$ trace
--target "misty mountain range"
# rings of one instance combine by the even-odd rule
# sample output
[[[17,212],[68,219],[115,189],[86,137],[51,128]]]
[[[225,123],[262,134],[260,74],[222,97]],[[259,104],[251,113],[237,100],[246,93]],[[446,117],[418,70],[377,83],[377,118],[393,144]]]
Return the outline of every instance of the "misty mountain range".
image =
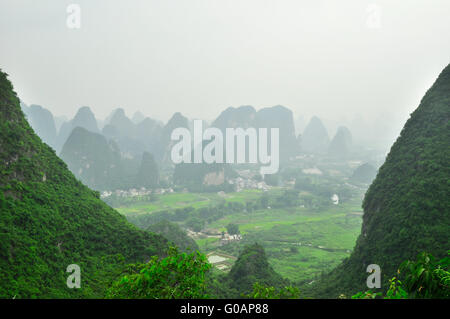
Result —
[[[184,127],[192,129],[190,120],[178,112],[173,115],[166,124],[158,120],[146,117],[138,111],[130,118],[125,114],[125,110],[121,108],[116,109],[103,121],[97,118],[88,106],[80,107],[73,119],[68,120],[64,117],[55,117],[49,110],[42,106],[33,104],[29,106],[22,102],[21,106],[30,124],[39,136],[59,154],[73,130],[77,127],[82,127],[90,132],[102,134],[108,139],[116,141],[125,157],[139,157],[145,151],[153,153],[160,161],[164,159],[164,145],[170,144],[170,132],[177,127]],[[223,132],[227,127],[234,128],[264,127],[268,128],[275,127],[280,129],[280,139],[289,144],[289,148],[282,151],[288,156],[296,156],[299,152],[314,153],[327,153],[330,146],[330,140],[328,131],[318,116],[313,116],[301,134],[296,133],[292,111],[281,105],[265,108],[258,111],[252,106],[229,107],[224,111],[212,122],[210,126],[220,128]],[[348,128],[340,126],[334,138],[340,140],[341,129],[345,129],[346,135],[351,137]],[[301,141],[300,145],[295,145],[299,134]],[[206,121],[204,126],[208,127]]]
[[[115,109],[104,121],[99,121],[89,107],[84,106],[79,109],[73,119],[60,123],[57,131],[56,120],[50,111],[39,105],[26,105],[22,103],[22,108],[30,124],[45,143],[54,148],[57,154],[67,163],[70,170],[85,183],[96,190],[134,187],[136,180],[140,179],[140,185],[157,185],[159,181],[159,170],[165,168],[172,169],[174,166],[170,158],[170,150],[175,143],[170,137],[173,130],[180,127],[187,128],[192,132],[192,121],[177,111],[166,124],[137,112],[130,119],[122,108]],[[226,128],[279,128],[280,140],[280,162],[285,163],[299,155],[310,154],[329,156],[346,159],[356,150],[351,131],[342,125],[331,141],[327,129],[319,118],[314,115],[302,133],[296,136],[292,110],[279,105],[258,110],[251,106],[230,107],[223,111],[209,126],[219,128],[224,134]],[[153,181],[143,181],[140,175],[144,161],[155,163],[148,166],[154,170],[149,173]],[[200,170],[200,181],[210,171],[223,170],[220,165]],[[181,165],[176,171],[178,176],[190,175],[179,172],[181,170],[192,170],[190,166]],[[209,127],[208,123],[204,121],[204,128]]]

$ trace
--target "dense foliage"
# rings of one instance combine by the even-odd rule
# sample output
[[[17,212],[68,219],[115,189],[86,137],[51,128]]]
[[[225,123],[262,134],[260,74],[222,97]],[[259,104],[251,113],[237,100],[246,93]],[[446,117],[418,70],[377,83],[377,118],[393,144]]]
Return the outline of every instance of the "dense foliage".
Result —
[[[385,161],[367,192],[363,204],[364,212],[362,229],[355,248],[350,258],[329,275],[324,277],[317,287],[316,295],[335,297],[340,293],[353,293],[364,288],[366,277],[366,267],[370,264],[377,264],[382,268],[383,289],[388,290],[388,280],[394,276],[401,261],[413,258],[421,251],[427,251],[441,259],[449,248],[450,238],[450,197],[449,190],[450,162],[450,64],[442,72],[434,84],[428,91],[417,108],[406,123],[399,137],[392,147]]]
[[[147,264],[139,264],[131,266],[129,273],[114,283],[107,293],[107,298],[131,298],[170,299],[207,298],[206,289],[206,272],[210,269],[211,265],[207,262],[206,256],[198,252],[188,253],[179,253],[176,248],[172,247],[168,251],[168,256],[164,258],[160,258],[153,256]]]
[[[403,279],[405,289],[408,293],[408,298],[450,298],[450,259],[448,256],[440,260],[436,260],[434,256],[426,253],[421,253],[418,256],[416,261],[405,261],[400,267],[399,272]],[[448,254],[450,257],[450,250]]]
[[[238,234],[240,233],[239,229],[239,225],[233,223],[229,223],[231,224],[228,224],[226,228],[227,228],[227,230],[228,234],[233,235]]]
[[[89,189],[78,181],[67,168],[66,164],[56,156],[55,152],[36,136],[24,117],[19,105],[19,101],[5,73],[0,72],[0,160],[1,164],[0,169],[0,297],[6,298],[65,297],[102,297],[107,283],[113,279],[127,262],[145,261],[156,254],[161,254],[165,251],[166,241],[161,237],[138,229],[127,222],[125,218],[102,202],[99,198],[99,194]],[[69,289],[66,285],[67,276],[66,269],[69,264],[78,264],[81,268],[81,289]]]
[[[275,272],[268,262],[264,249],[261,245],[255,243],[255,244],[244,247],[238,259],[235,263],[227,276],[227,279],[230,286],[241,293],[248,293],[252,290],[254,283],[257,282],[264,285],[278,287],[283,286],[286,282],[279,274]]]
[[[195,251],[199,249],[195,241],[186,234],[186,232],[177,224],[164,220],[150,226],[149,226],[147,230],[153,233],[159,234],[173,243],[179,250],[184,252],[189,251]]]
[[[401,299],[446,298],[450,298],[450,259],[448,256],[438,261],[430,254],[423,252],[418,255],[416,261],[406,261],[401,264],[398,271],[398,276],[402,278],[402,281],[394,276],[389,282],[389,288],[384,297],[381,293],[377,293],[370,291],[360,292],[351,297],[354,299],[373,299],[382,297],[385,299]],[[448,253],[450,257],[450,250]]]

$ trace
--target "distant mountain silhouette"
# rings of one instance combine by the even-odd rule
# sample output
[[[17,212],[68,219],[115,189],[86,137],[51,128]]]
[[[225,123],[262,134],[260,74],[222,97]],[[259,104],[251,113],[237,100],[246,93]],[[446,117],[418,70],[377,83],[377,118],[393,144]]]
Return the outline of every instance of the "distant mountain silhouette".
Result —
[[[246,129],[250,127],[257,129],[260,128],[267,128],[269,136],[268,141],[268,145],[270,145],[270,128],[279,128],[280,161],[285,161],[299,153],[299,148],[296,141],[295,130],[292,111],[285,107],[280,105],[271,107],[263,108],[257,111],[251,106],[241,106],[237,108],[230,107],[221,113],[211,126],[221,129],[224,135],[224,140],[226,140],[225,132],[226,128],[241,128]]]
[[[211,126],[219,128],[223,131],[227,128],[233,128],[242,127],[240,128],[256,127],[256,110],[251,106],[241,106],[236,108],[232,107],[228,108],[219,115],[213,122]]]
[[[106,137],[115,141],[121,149],[123,156],[134,159],[140,159],[143,153],[147,151],[153,154],[159,154],[161,151],[160,141],[161,127],[158,122],[149,118],[146,118],[138,124],[136,124],[126,116],[124,109],[119,108],[113,112],[108,124],[105,125],[102,132]]]
[[[138,111],[133,114],[132,119],[131,119],[134,124],[139,124],[141,122],[146,118],[141,112]]]
[[[351,153],[352,149],[352,135],[350,131],[347,127],[341,125],[338,129],[336,134],[332,140],[329,146],[329,154],[335,156],[343,157],[347,156]]]
[[[158,166],[152,154],[148,153],[149,152],[144,152],[142,158],[140,167],[136,177],[136,187],[140,187],[151,188],[157,187],[159,182],[159,175]]]
[[[93,133],[81,127],[76,127],[72,132],[63,147],[60,156],[68,166],[75,176],[88,186],[97,190],[111,190],[120,185],[120,180],[124,174],[121,159],[121,155],[120,150],[116,144],[112,141],[108,142],[104,136],[96,133]]]
[[[72,121],[72,125],[75,129],[75,127],[80,127],[84,128],[89,131],[95,133],[99,133],[99,131],[96,119],[93,113],[89,107],[85,106],[82,106],[78,111]]]
[[[306,127],[302,135],[302,151],[308,153],[312,153],[323,154],[327,153],[330,141],[329,138],[328,133],[325,127],[322,122],[318,117],[313,116],[310,121]]]
[[[62,124],[58,135],[57,152],[59,153],[65,143],[70,135],[73,129],[77,127],[83,128],[93,133],[99,133],[97,122],[93,113],[88,106],[84,106],[79,108],[74,118],[70,121]]]
[[[264,108],[259,110],[256,115],[257,128],[279,128],[280,159],[282,161],[287,161],[291,157],[296,156],[299,152],[297,145],[292,111],[285,107],[280,105]]]
[[[22,109],[24,112],[29,123],[38,136],[46,143],[53,148],[55,148],[57,144],[57,135],[56,128],[53,115],[50,111],[46,109],[39,105],[33,105],[29,106],[29,107],[22,103]]]
[[[57,135],[59,135],[59,130],[60,132],[61,127],[64,123],[68,121],[68,118],[65,116],[54,116],[54,120],[57,132]]]
[[[118,108],[110,120],[108,124],[113,126],[117,128],[119,134],[123,136],[134,137],[135,133],[135,126],[133,122],[125,115],[125,111],[121,108]]]
[[[144,146],[146,151],[154,155],[156,159],[162,156],[158,155],[162,152],[162,147],[161,143],[163,131],[163,127],[159,121],[147,117],[141,121],[137,124],[135,129],[136,139],[140,141]]]
[[[179,112],[176,112],[169,120],[162,130],[160,144],[161,142],[161,150],[158,155],[161,163],[166,164],[171,163],[171,152],[172,146],[177,142],[171,140],[171,135],[173,130],[177,128],[185,128],[189,129],[189,123],[188,119]]]

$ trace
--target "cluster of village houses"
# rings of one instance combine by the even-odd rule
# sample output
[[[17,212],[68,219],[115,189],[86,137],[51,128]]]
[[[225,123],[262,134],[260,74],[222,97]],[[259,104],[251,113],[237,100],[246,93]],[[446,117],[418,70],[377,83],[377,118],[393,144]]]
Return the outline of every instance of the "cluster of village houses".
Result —
[[[120,197],[131,197],[148,195],[153,194],[159,194],[174,193],[173,188],[167,188],[147,189],[143,187],[139,189],[134,188],[127,190],[103,191],[101,194],[101,198],[106,198],[114,194]],[[257,189],[265,191],[269,190],[271,188],[263,181],[256,181],[250,178],[236,177],[238,178],[231,179],[227,182],[235,186],[235,191],[239,192],[246,189]],[[187,192],[187,190],[185,189],[182,191]]]
[[[127,190],[103,191],[101,194],[101,198],[106,198],[114,194],[117,196],[122,197],[128,197],[143,196],[153,194],[157,194],[174,193],[174,190],[171,188],[169,188],[145,189],[147,188],[143,187],[139,189],[134,188]]]
[[[219,233],[216,231],[208,230],[197,232],[194,231],[190,229],[187,229],[187,235],[190,237],[195,239],[201,237],[206,236],[210,238],[220,238],[220,245],[222,246],[233,242],[237,242],[243,239],[241,234],[235,234],[231,235],[226,232]]]
[[[233,242],[237,242],[243,239],[241,234],[235,234],[231,235],[227,233],[223,233],[221,238],[220,243],[221,246],[226,245]]]
[[[238,178],[230,179],[229,182],[230,184],[235,185],[235,192],[239,192],[245,189],[257,189],[265,191],[269,190],[271,188],[263,181],[256,181],[252,179],[248,178],[236,177]]]

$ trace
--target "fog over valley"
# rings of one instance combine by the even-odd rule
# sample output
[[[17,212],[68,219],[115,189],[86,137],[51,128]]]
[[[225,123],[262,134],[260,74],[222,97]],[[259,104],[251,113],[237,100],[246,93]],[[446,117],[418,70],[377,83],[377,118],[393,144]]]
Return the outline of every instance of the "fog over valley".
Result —
[[[229,106],[253,105],[256,109],[282,104],[293,111],[298,133],[302,132],[309,119],[315,115],[320,117],[333,136],[340,125],[345,125],[359,136],[380,140],[381,145],[390,145],[426,90],[447,63],[450,50],[448,17],[450,13],[450,4],[444,0],[428,5],[419,0],[407,2],[377,1],[374,8],[368,1],[253,1],[135,1],[132,7],[123,1],[79,1],[81,22],[81,29],[70,29],[66,26],[68,2],[36,1],[3,1],[0,5],[0,35],[3,41],[0,56],[3,70],[10,74],[21,99],[28,104],[40,104],[57,116],[72,118],[80,106],[89,105],[98,119],[103,120],[117,107],[124,108],[130,118],[137,110],[152,118],[165,122],[177,111],[188,117],[211,121]]]
[[[0,5],[0,299],[36,299],[130,299],[130,308],[111,300],[107,309],[135,309],[135,299],[155,299],[140,305],[166,313],[168,317],[224,314],[281,317],[281,310],[297,311],[313,299],[339,299],[331,305],[352,305],[340,299],[450,299],[450,0],[132,0],[1,0]],[[322,300],[313,310],[331,309]],[[382,309],[380,300],[363,304]],[[160,299],[184,299],[177,303],[162,303]],[[293,299],[285,303],[275,303],[272,299]],[[398,303],[408,308],[417,303]],[[84,301],[71,309],[82,309]]]

